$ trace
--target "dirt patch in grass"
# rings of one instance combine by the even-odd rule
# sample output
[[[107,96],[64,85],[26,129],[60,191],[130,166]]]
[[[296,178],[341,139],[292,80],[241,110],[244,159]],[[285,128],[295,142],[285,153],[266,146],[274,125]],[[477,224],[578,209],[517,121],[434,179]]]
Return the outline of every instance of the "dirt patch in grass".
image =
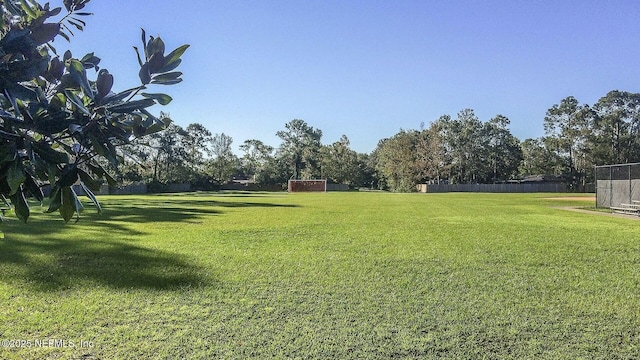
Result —
[[[628,219],[633,220],[640,220],[640,216],[631,214],[627,214],[612,212],[608,210],[599,209],[582,207],[578,206],[559,206],[554,208],[570,211],[583,213],[607,216],[611,217]],[[596,199],[595,196],[559,196],[557,197],[545,197],[544,200],[571,201],[578,201],[591,202],[595,203]]]
[[[627,214],[618,213],[610,212],[600,211],[578,207],[565,206],[561,207],[557,207],[558,209],[576,212],[591,214],[607,216],[612,217],[629,219],[634,220],[640,220],[640,216]]]

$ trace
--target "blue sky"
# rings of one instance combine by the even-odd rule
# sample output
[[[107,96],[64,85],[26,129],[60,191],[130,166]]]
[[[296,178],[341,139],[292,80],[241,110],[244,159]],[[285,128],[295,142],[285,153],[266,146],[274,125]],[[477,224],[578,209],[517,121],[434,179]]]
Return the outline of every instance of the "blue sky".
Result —
[[[183,58],[184,82],[174,86],[155,88],[173,95],[174,101],[168,106],[154,108],[153,112],[166,111],[181,127],[199,121],[214,133],[224,132],[234,138],[234,149],[248,139],[260,139],[273,147],[281,142],[275,135],[290,120],[298,118],[323,131],[323,143],[336,142],[343,133],[351,139],[351,147],[358,152],[371,152],[380,139],[392,136],[401,129],[416,129],[446,113],[454,117],[462,108],[472,108],[483,122],[501,113],[510,119],[512,133],[522,140],[544,135],[543,120],[546,110],[567,96],[574,96],[583,103],[592,104],[612,89],[640,92],[640,20],[640,1],[403,1],[330,1],[289,1],[143,0],[117,1],[93,0],[85,10],[93,12],[84,32],[76,34],[71,43],[56,42],[58,50],[70,48],[77,57],[92,50],[115,77],[115,89],[120,90],[137,85],[137,63],[132,47],[140,45],[140,27],[152,35],[160,35],[170,49],[186,43],[192,45]]]

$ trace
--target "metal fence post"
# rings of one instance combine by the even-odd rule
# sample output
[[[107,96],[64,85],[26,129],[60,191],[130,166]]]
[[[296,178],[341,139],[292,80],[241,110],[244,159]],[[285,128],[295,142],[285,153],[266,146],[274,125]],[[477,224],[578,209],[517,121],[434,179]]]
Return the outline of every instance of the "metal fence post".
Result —
[[[628,185],[629,189],[628,193],[629,195],[629,199],[628,203],[630,204],[632,199],[632,193],[631,176],[631,165],[629,165],[627,166],[628,172]]]
[[[609,179],[610,179],[609,184],[610,188],[609,195],[609,207],[613,206],[612,205],[613,199],[613,183],[612,170],[612,166],[609,167],[610,174]]]

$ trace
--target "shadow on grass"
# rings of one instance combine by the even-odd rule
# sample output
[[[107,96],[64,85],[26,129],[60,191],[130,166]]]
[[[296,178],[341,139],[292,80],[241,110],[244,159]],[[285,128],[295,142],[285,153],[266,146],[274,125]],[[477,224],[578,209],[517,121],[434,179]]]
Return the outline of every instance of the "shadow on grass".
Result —
[[[115,225],[121,222],[134,223],[169,222],[183,223],[196,222],[202,218],[221,214],[222,210],[214,209],[198,208],[186,206],[175,206],[180,204],[176,201],[158,202],[147,202],[123,200],[113,202],[101,202],[103,209],[103,215],[96,214],[95,209],[91,209],[91,214],[86,213],[82,215],[89,215],[80,219],[83,221],[95,222],[101,226],[109,227]]]
[[[273,203],[251,202],[243,202],[235,201],[229,202],[210,200],[195,200],[192,199],[188,200],[173,200],[161,202],[166,204],[183,205],[186,207],[190,205],[203,206],[217,207],[230,208],[246,208],[250,207],[265,208],[296,208],[301,206],[294,204],[279,204]]]
[[[193,192],[173,193],[168,193],[154,194],[152,195],[160,197],[164,196],[181,197],[213,197],[211,196],[220,197],[237,197],[260,198],[266,198],[283,197],[289,194],[285,191],[276,192],[264,191],[258,191],[226,190],[221,191],[197,191]]]
[[[168,252],[136,246],[120,241],[87,239],[81,240],[76,238],[67,240],[56,238],[39,238],[32,240],[16,240],[8,239],[0,240],[0,264],[5,270],[0,281],[15,285],[25,285],[39,291],[49,291],[79,288],[98,285],[122,289],[145,289],[168,290],[197,286],[210,285],[215,283],[214,279],[205,278],[198,267],[182,256]]]
[[[198,223],[202,218],[214,215],[219,215],[224,213],[222,209],[227,208],[290,208],[299,207],[299,205],[255,202],[230,202],[200,199],[188,199],[190,200],[158,198],[142,198],[112,200],[108,199],[101,201],[104,212],[101,216],[94,213],[90,217],[89,221],[94,221],[100,224],[113,225],[113,221],[120,222],[139,223],[162,222],[193,223]]]
[[[216,194],[212,195],[202,194],[180,193],[182,194],[148,194],[140,196],[132,195],[105,195],[101,197],[101,202],[128,203],[136,203],[152,205],[162,203],[187,204],[191,204],[199,206],[207,205],[228,207],[229,206],[235,206],[234,204],[239,204],[236,206],[256,207],[297,207],[300,205],[288,204],[284,204],[261,201],[252,202],[248,201],[241,202],[231,200],[226,202],[226,199],[239,198],[254,198],[258,199],[283,198],[283,196],[262,195],[250,194]]]
[[[98,236],[108,236],[115,239],[130,238],[146,234],[144,226],[137,226],[136,224],[161,222],[190,223],[196,223],[204,217],[218,215],[222,211],[213,209],[189,209],[184,207],[152,206],[140,206],[129,204],[124,204],[120,201],[112,204],[103,204],[103,213],[99,214],[93,206],[87,205],[80,215],[80,219],[76,223],[76,218],[71,219],[66,225],[57,212],[50,214],[43,214],[46,205],[42,211],[36,207],[32,207],[32,214],[27,223],[21,223],[12,213],[1,225],[1,229],[9,239],[13,234],[19,237],[42,238],[48,235],[58,235],[64,232],[82,232]]]
[[[11,285],[32,287],[37,290],[50,291],[99,285],[122,289],[141,288],[167,290],[206,285],[218,285],[208,272],[201,269],[185,256],[169,252],[135,245],[138,239],[145,239],[147,232],[157,223],[176,224],[168,226],[173,233],[166,236],[183,242],[179,231],[184,224],[198,224],[204,219],[223,214],[225,208],[254,207],[296,207],[296,205],[284,205],[272,203],[252,202],[217,201],[203,198],[199,199],[168,198],[164,196],[133,196],[129,198],[104,198],[102,202],[104,213],[100,216],[92,206],[87,206],[78,224],[64,224],[57,214],[43,214],[35,208],[27,226],[14,219],[1,225],[6,238],[0,240],[0,281]]]
[[[177,199],[132,197],[131,199],[101,199],[101,205],[104,213],[98,214],[94,206],[83,200],[86,206],[77,225],[74,218],[66,225],[57,213],[50,214],[41,214],[47,207],[47,203],[41,210],[36,206],[32,207],[32,216],[26,226],[18,221],[13,214],[9,222],[2,225],[2,230],[8,234],[14,233],[24,235],[37,237],[50,234],[55,234],[67,228],[71,229],[75,226],[89,226],[95,231],[102,231],[108,234],[131,237],[145,234],[143,227],[127,225],[130,224],[170,223],[187,224],[196,224],[209,217],[224,214],[223,208],[245,208],[249,207],[264,208],[278,207],[285,208],[297,207],[299,205],[252,202],[229,202],[199,199],[191,199],[187,200]]]

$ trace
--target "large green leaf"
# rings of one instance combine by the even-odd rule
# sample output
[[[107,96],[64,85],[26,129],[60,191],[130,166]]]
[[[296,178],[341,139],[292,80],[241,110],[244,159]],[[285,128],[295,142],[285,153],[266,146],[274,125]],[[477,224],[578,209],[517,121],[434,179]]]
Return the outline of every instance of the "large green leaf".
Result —
[[[151,76],[150,67],[149,63],[144,63],[146,64],[143,64],[139,72],[139,77],[142,84],[149,84],[151,80]]]
[[[138,87],[125,90],[117,94],[104,96],[105,97],[102,102],[103,104],[116,103],[117,103],[132,95],[134,92],[146,89],[146,87],[142,86],[143,87]]]
[[[100,184],[96,181],[87,173],[81,169],[78,169],[78,175],[79,175],[83,185],[94,191],[99,191],[100,189]]]
[[[167,73],[161,74],[154,76],[151,82],[155,84],[169,84],[176,81],[180,81],[182,80],[178,78],[182,75],[182,72],[171,72]]]
[[[61,7],[58,7],[51,9],[48,14],[48,18],[49,17],[57,16],[61,11]]]
[[[60,170],[58,165],[50,163],[45,162],[43,167],[47,168],[46,169],[46,176],[47,174],[49,184],[55,184],[56,180],[56,178],[60,176]]]
[[[87,164],[86,165],[93,174],[94,174],[100,178],[104,177],[109,185],[109,186],[113,187],[117,186],[117,183],[114,178],[110,176],[108,172],[103,168],[99,165]]]
[[[13,205],[16,216],[22,221],[26,223],[28,218],[30,214],[30,210],[28,204],[24,195],[22,191],[18,191],[11,196],[11,201]]]
[[[164,68],[159,71],[161,73],[167,72],[175,69],[180,62],[180,57],[182,56],[189,46],[190,45],[183,45],[172,51],[172,52],[165,56],[165,63]]]
[[[61,197],[62,203],[59,211],[65,222],[68,223],[69,221],[77,211],[76,205],[77,197],[70,186],[66,186],[61,188]]]
[[[157,73],[164,67],[165,61],[164,57],[162,53],[157,52],[152,55],[148,62],[149,64],[149,68],[148,68],[150,73],[153,74]]]
[[[107,182],[110,187],[115,187],[118,185],[117,182],[109,173],[105,171],[104,178],[105,178]]]
[[[51,189],[50,195],[49,196],[50,202],[49,207],[46,212],[50,213],[59,209],[62,205],[62,193],[59,185],[54,185]]]
[[[14,163],[10,165],[8,169],[7,168],[6,180],[10,188],[11,194],[16,194],[14,193],[19,192],[21,184],[26,180],[26,176],[22,165],[20,160],[16,159]]]
[[[172,101],[172,97],[166,94],[158,93],[141,93],[142,96],[156,100],[159,104],[163,105],[167,105],[168,104]]]
[[[83,64],[79,60],[75,59],[70,59],[68,69],[69,73],[73,79],[82,89],[84,93],[92,99],[94,98],[93,92],[88,81],[86,71]]]
[[[32,143],[32,147],[33,151],[37,153],[43,160],[49,163],[60,164],[69,162],[69,158],[68,154],[56,151],[51,148],[49,144],[38,142],[34,142],[36,143]]]
[[[44,195],[41,188],[40,188],[31,174],[25,172],[26,178],[24,184],[24,189],[29,191],[38,201],[42,202],[44,199]]]
[[[74,189],[71,187],[70,189],[73,195],[74,203],[77,216],[76,217],[76,222],[79,221],[79,217],[80,213],[84,208],[84,207],[78,197]]]
[[[146,55],[147,59],[151,59],[152,58],[154,54],[158,54],[163,55],[165,50],[165,45],[161,38],[160,37],[156,37],[156,38],[151,37],[146,47]]]
[[[160,85],[172,85],[177,84],[183,81],[183,79],[179,78],[172,80],[165,80],[155,79],[151,81],[151,84]]]
[[[101,69],[98,74],[98,76],[96,81],[96,85],[98,94],[97,95],[98,99],[102,99],[109,94],[113,85],[114,79],[112,75],[105,69]]]
[[[30,37],[32,38],[36,45],[40,45],[51,41],[57,36],[60,30],[60,24],[56,23],[45,23],[32,30]]]
[[[145,99],[131,101],[116,105],[108,107],[109,111],[116,113],[128,113],[148,107],[153,106],[156,102],[152,99],[147,98]]]
[[[91,112],[86,108],[81,98],[72,90],[67,89],[66,91],[65,89],[65,94],[68,100],[75,105],[77,109],[81,111],[84,115],[91,116]]]
[[[102,209],[100,204],[93,192],[83,183],[81,185],[87,197],[89,197],[97,209],[99,214],[103,213],[102,212]]]
[[[3,64],[4,69],[0,72],[3,78],[12,82],[8,87],[15,88],[14,92],[19,91],[18,95],[23,98],[22,93],[33,92],[33,89],[17,90],[24,87],[20,86],[19,82],[29,81],[40,75],[48,69],[49,63],[49,59],[44,57],[40,58],[36,58],[23,60],[18,60]]]
[[[49,112],[64,112],[66,109],[66,96],[61,92],[59,92],[54,95],[53,95],[49,101],[48,108]]]
[[[78,178],[78,169],[76,164],[69,164],[62,169],[61,176],[59,180],[59,183],[61,187],[71,186],[77,182]]]
[[[110,151],[106,142],[100,140],[91,134],[90,134],[86,136],[90,142],[90,144],[93,148],[94,151],[100,155],[108,160],[113,166],[117,166],[118,162],[115,152]]]
[[[180,65],[182,61],[181,59],[178,59],[169,64],[165,63],[165,66],[157,72],[159,73],[164,73],[169,72],[175,69]]]
[[[159,119],[147,111],[145,110],[140,111],[145,115],[146,115],[145,126],[147,126],[145,130],[146,135],[152,134],[166,129],[172,122],[170,118],[166,117]],[[151,124],[146,124],[149,120]]]

